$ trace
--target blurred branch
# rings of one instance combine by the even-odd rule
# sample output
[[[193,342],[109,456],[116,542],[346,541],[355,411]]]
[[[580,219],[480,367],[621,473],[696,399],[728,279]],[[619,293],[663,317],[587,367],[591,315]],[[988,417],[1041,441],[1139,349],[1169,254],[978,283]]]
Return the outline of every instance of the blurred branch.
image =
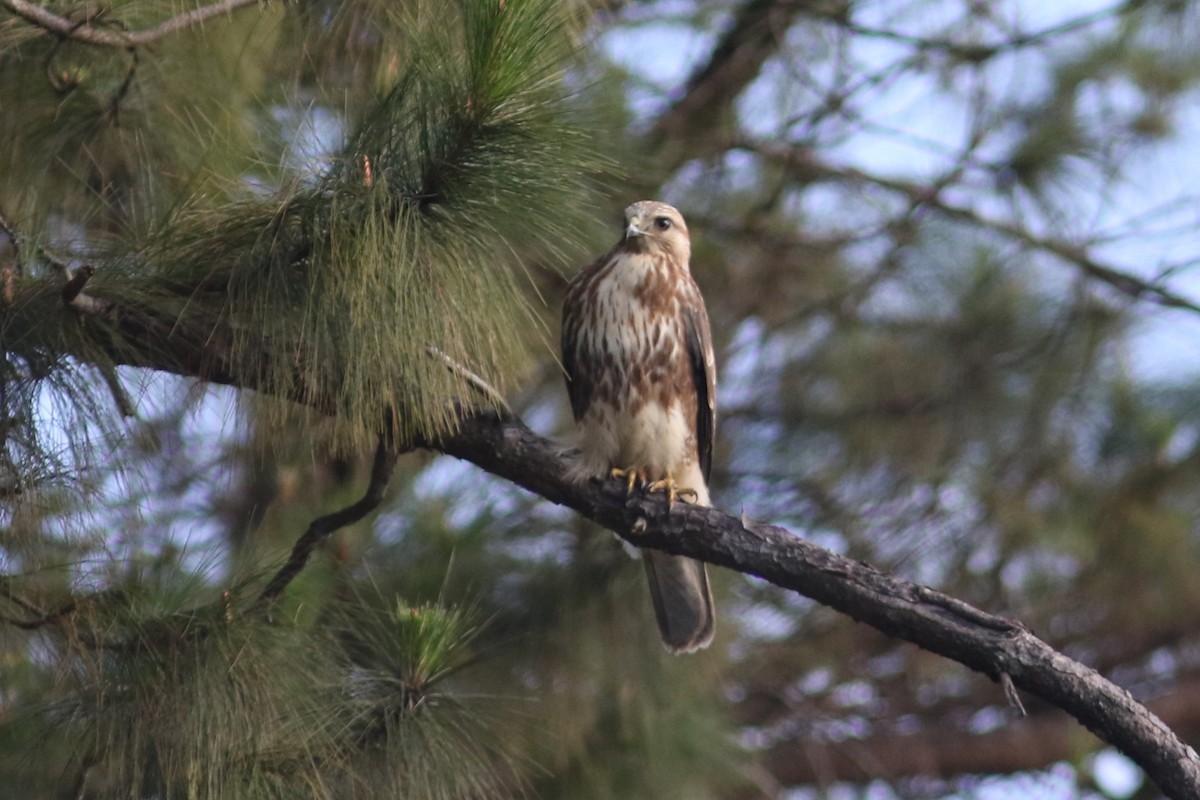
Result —
[[[1000,42],[981,44],[958,42],[948,39],[932,39],[860,26],[852,20],[850,7],[844,3],[821,3],[810,0],[747,0],[735,13],[729,27],[712,49],[710,58],[689,77],[681,97],[656,119],[650,136],[660,154],[655,163],[666,174],[677,167],[684,158],[695,158],[705,151],[719,149],[718,140],[711,134],[728,120],[727,113],[745,88],[761,75],[764,64],[785,44],[787,31],[798,16],[805,15],[842,28],[852,34],[892,40],[912,46],[919,52],[940,51],[968,61],[981,62],[1007,51],[1036,45],[1054,37],[1071,33],[1127,12],[1139,3],[1135,0],[1124,0],[1108,7],[1072,18],[1042,30],[1016,34]],[[839,102],[827,104],[831,110],[846,105],[844,96]]]
[[[943,726],[931,726],[910,734],[886,734],[839,742],[789,739],[774,743],[763,755],[765,767],[785,785],[817,783],[823,775],[832,775],[841,781],[866,782],[882,778],[891,780],[918,775],[948,778],[970,774],[1008,774],[1047,767],[1056,762],[1075,760],[1079,753],[1078,729],[1069,718],[1050,712],[1043,712],[981,734]],[[1171,691],[1146,702],[1148,708],[1176,730],[1194,732],[1200,724],[1200,677],[1194,675],[1177,683]]]
[[[1169,289],[1125,272],[1092,256],[1085,245],[1037,234],[1027,228],[1011,222],[987,218],[975,210],[951,203],[944,199],[938,185],[929,185],[877,175],[852,167],[832,165],[819,159],[804,149],[770,143],[740,142],[734,146],[784,163],[802,180],[813,182],[826,181],[875,186],[902,195],[912,203],[934,210],[949,218],[999,233],[1028,247],[1048,253],[1077,267],[1085,276],[1103,283],[1136,300],[1147,300],[1162,306],[1200,313],[1200,304]]]
[[[43,617],[46,613],[39,606],[15,591],[12,585],[11,579],[6,576],[0,576],[0,595],[18,607],[30,613]]]
[[[20,619],[6,616],[0,617],[0,621],[18,628],[26,630],[33,630],[56,622],[74,612],[78,605],[75,600],[71,600],[58,609],[51,611],[47,611],[15,590],[11,579],[7,576],[0,576],[0,596],[19,608],[34,616],[29,619]]]
[[[655,163],[666,174],[675,168],[684,156],[695,157],[694,146],[699,143],[716,141],[709,135],[725,118],[725,113],[744,89],[759,76],[763,64],[784,43],[786,31],[796,14],[807,4],[783,0],[748,0],[735,14],[730,27],[713,49],[709,61],[691,76],[681,97],[656,120],[651,136],[657,143],[662,156]]]
[[[75,21],[52,12],[44,7],[25,0],[0,0],[0,7],[6,8],[15,15],[59,37],[97,46],[125,48],[144,45],[168,35],[218,16],[229,14],[243,7],[264,3],[268,0],[230,0],[196,8],[168,19],[151,28],[141,30],[117,32],[96,26],[103,11],[91,10],[81,21]]]
[[[94,344],[111,359],[113,364],[148,368],[201,379],[209,382],[249,389],[263,389],[258,380],[236,377],[228,348],[231,335],[227,326],[206,327],[189,325],[167,313],[162,313],[146,305],[119,302],[84,292],[87,281],[95,272],[85,268],[73,273],[67,272],[68,279],[62,290],[64,305],[96,323],[92,328]],[[287,392],[275,392],[295,401],[303,400],[303,386],[298,380]],[[81,359],[96,361],[96,353],[76,353]]]
[[[923,52],[936,51],[967,61],[978,63],[1010,51],[1041,44],[1053,38],[1075,32],[1124,13],[1141,4],[1140,0],[1124,0],[1113,5],[1067,19],[1062,22],[1037,31],[1017,33],[1000,41],[989,43],[960,42],[949,38],[928,38],[896,31],[869,27],[853,22],[840,8],[830,12],[814,14],[818,18],[823,19],[853,34],[869,38],[881,39],[906,45]]]

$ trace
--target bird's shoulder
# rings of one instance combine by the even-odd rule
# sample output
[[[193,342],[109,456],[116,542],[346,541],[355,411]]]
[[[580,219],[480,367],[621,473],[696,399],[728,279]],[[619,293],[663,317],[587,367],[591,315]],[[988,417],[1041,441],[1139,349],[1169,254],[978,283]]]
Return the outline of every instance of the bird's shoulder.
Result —
[[[569,282],[566,291],[564,303],[564,316],[572,316],[596,304],[602,291],[614,288],[613,282],[604,280],[615,273],[621,273],[626,265],[625,260],[631,256],[618,245],[583,268]]]

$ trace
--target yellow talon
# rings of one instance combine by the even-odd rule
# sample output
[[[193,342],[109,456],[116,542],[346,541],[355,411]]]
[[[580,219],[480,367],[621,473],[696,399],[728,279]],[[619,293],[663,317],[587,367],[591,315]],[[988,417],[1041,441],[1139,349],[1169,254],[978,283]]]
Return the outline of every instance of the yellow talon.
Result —
[[[665,491],[667,495],[668,509],[672,508],[674,501],[678,498],[690,498],[689,502],[695,502],[698,498],[698,493],[694,490],[690,488],[677,486],[675,479],[669,474],[665,479],[659,480],[649,484],[646,488],[647,493]]]
[[[628,469],[624,469],[613,467],[610,472],[611,477],[627,479],[627,493],[632,493],[635,487],[639,487],[645,484],[646,480],[645,474],[635,468]]]

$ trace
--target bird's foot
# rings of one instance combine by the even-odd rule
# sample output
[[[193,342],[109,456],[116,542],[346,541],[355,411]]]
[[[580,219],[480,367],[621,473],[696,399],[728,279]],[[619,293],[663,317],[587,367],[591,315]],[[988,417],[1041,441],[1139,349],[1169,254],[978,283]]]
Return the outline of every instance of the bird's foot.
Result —
[[[610,476],[626,480],[627,489],[627,493],[632,494],[635,488],[639,488],[645,485],[647,481],[647,476],[645,472],[635,468],[625,469],[613,467],[610,472]]]
[[[667,478],[650,483],[646,488],[646,493],[659,492],[666,492],[669,511],[676,499],[683,498],[690,502],[696,502],[699,494],[693,489],[686,487],[679,487],[673,477],[668,474]]]

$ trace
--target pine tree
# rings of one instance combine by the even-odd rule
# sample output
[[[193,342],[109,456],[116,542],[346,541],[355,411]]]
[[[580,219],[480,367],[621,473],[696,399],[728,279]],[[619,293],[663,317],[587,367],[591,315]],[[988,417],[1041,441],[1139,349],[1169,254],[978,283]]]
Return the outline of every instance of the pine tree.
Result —
[[[465,407],[511,411],[547,434],[569,429],[556,350],[558,305],[569,274],[610,245],[616,212],[630,200],[661,196],[687,215],[720,355],[717,505],[789,526],[812,540],[1030,625],[1049,642],[1129,688],[1194,742],[1197,467],[1193,374],[1147,379],[1145,321],[1187,326],[1200,310],[1181,277],[1195,261],[1194,168],[1179,146],[1194,131],[1197,4],[1128,2],[1040,22],[1027,3],[809,4],[775,0],[625,3],[516,0],[55,4],[0,0],[0,435],[0,783],[21,797],[745,798],[868,784],[884,796],[948,796],[990,773],[1041,790],[1067,772],[1068,797],[1092,781],[1088,758],[1102,745],[1027,697],[1028,721],[1018,721],[988,681],[759,581],[718,573],[720,633],[710,652],[675,660],[658,648],[638,566],[597,525],[459,461],[415,448],[455,434]]]

